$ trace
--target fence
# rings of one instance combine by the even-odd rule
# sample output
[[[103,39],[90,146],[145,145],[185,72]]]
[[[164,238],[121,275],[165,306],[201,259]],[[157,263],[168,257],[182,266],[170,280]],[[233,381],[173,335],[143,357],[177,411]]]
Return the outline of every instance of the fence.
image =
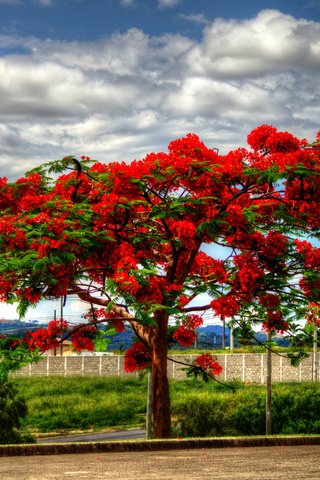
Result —
[[[129,375],[124,372],[124,357],[119,355],[101,356],[80,356],[46,356],[39,363],[29,364],[14,374],[17,376],[45,376],[54,375],[69,376],[73,375],[112,376]],[[220,379],[226,381],[238,380],[250,383],[265,383],[266,377],[266,354],[220,354],[216,356],[223,369]],[[273,355],[272,360],[272,382],[291,382],[312,381],[312,357],[305,358],[298,367],[291,366],[290,359],[284,356]],[[179,379],[183,379],[186,375],[182,365],[174,361],[190,363],[197,355],[180,355],[178,356],[171,356],[168,362],[168,374],[170,378]],[[318,372],[319,370],[319,354],[317,358]]]

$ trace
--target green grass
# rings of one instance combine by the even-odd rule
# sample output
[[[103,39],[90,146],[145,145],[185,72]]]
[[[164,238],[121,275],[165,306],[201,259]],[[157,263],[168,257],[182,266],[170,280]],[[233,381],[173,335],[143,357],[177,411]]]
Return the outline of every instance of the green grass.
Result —
[[[29,413],[22,423],[23,428],[36,434],[51,432],[89,431],[144,426],[147,394],[147,380],[135,377],[21,377],[15,379],[20,393],[26,400]],[[264,433],[265,416],[265,385],[245,385],[237,382],[233,385],[237,388],[234,392],[214,382],[205,383],[199,380],[188,379],[183,381],[170,381],[173,425],[173,434],[180,436],[259,435]],[[320,423],[318,419],[320,408],[320,385],[308,383],[273,384],[273,404],[274,434],[307,434],[320,433]]]
[[[16,379],[21,394],[26,400],[29,412],[23,426],[34,432],[62,432],[70,430],[94,430],[135,426],[143,424],[146,405],[146,382],[136,378],[68,377],[53,377],[37,377]]]

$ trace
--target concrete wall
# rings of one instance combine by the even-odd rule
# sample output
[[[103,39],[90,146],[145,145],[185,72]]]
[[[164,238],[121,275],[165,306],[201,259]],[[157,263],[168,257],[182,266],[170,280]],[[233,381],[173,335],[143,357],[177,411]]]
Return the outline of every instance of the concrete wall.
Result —
[[[38,364],[30,364],[14,374],[17,376],[40,376],[59,375],[63,376],[80,375],[90,375],[115,376],[126,375],[123,368],[124,360],[123,356],[116,355],[112,356],[46,356]],[[250,383],[265,383],[266,377],[266,354],[221,354],[216,356],[223,369],[219,378],[224,381],[238,380]],[[282,356],[272,355],[272,378],[273,382],[291,382],[312,381],[312,356],[308,357],[297,367],[292,367],[288,358]],[[181,379],[185,378],[184,366],[169,359],[168,364],[168,374],[170,378]],[[198,355],[180,355],[169,357],[174,360],[187,363],[192,361]],[[318,356],[318,372],[319,370],[319,354]]]

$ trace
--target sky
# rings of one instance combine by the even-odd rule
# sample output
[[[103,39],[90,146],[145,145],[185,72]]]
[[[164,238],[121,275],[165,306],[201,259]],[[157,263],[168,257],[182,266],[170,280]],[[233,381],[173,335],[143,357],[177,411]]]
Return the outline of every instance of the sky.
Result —
[[[37,165],[69,155],[86,155],[103,162],[139,159],[154,151],[165,151],[169,142],[190,132],[196,133],[209,147],[218,148],[223,153],[246,144],[247,134],[258,125],[267,123],[312,141],[320,128],[320,0],[254,0],[55,0],[0,0],[0,175],[15,180]],[[11,308],[0,306],[0,317],[17,317]]]

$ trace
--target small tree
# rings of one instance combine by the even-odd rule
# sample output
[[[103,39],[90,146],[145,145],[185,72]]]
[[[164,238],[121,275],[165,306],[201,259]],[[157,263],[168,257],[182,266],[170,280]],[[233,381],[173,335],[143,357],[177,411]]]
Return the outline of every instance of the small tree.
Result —
[[[30,443],[34,441],[33,436],[20,433],[20,420],[27,415],[27,407],[25,399],[19,395],[17,388],[13,383],[9,381],[9,374],[19,369],[26,364],[30,362],[39,360],[40,356],[38,351],[30,352],[25,345],[18,345],[14,339],[4,337],[0,335],[0,426],[0,444]]]
[[[310,301],[319,302],[319,249],[311,245],[303,236],[318,237],[320,220],[319,209],[319,141],[310,146],[286,132],[279,132],[273,127],[263,124],[248,135],[249,150],[241,148],[224,155],[205,146],[196,135],[191,134],[170,143],[168,153],[150,153],[145,159],[128,164],[118,163],[101,164],[84,157],[79,161],[72,157],[40,166],[12,184],[2,178],[0,190],[0,292],[2,301],[18,301],[20,316],[24,315],[28,307],[42,300],[73,294],[88,303],[90,310],[89,324],[71,330],[63,321],[53,322],[41,333],[30,334],[24,341],[31,348],[48,348],[55,344],[58,334],[68,334],[77,348],[92,348],[94,339],[100,335],[98,325],[105,321],[120,330],[127,321],[140,341],[127,355],[127,368],[138,368],[151,362],[152,368],[154,432],[156,437],[168,437],[170,433],[170,400],[167,370],[169,316],[173,316],[181,324],[173,336],[183,345],[191,345],[195,339],[195,331],[202,321],[198,313],[212,309],[215,315],[230,317],[237,315],[262,321],[266,329],[286,330],[301,316]],[[212,374],[220,372],[213,358],[211,363],[207,358],[198,360]],[[220,249],[228,253],[219,259]]]

